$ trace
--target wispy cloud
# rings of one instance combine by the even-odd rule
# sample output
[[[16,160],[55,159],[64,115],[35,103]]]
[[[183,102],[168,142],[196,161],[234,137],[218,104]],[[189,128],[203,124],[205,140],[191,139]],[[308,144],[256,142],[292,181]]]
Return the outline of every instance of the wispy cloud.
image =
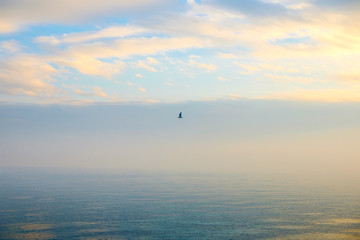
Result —
[[[149,65],[150,64],[156,65],[160,64],[159,61],[151,57],[147,57],[147,61]]]
[[[36,97],[49,96],[59,93],[61,90],[52,84],[50,84],[56,80],[52,77],[59,72],[57,70],[45,61],[36,57],[29,55],[22,55],[6,60],[8,61],[0,60],[0,92],[4,94],[15,95],[23,95]]]
[[[144,60],[138,61],[136,65],[137,67],[145,69],[152,72],[157,72],[157,68],[156,70],[153,66],[150,65],[157,65],[161,64],[155,59],[151,57],[147,57],[145,61]]]
[[[221,58],[228,59],[235,59],[238,57],[236,55],[229,53],[220,53],[217,55]]]
[[[152,67],[145,62],[144,61],[140,61],[137,63],[137,67],[145,69],[152,72],[157,72],[157,70],[153,67]]]
[[[259,70],[259,68],[255,66],[247,64],[236,63],[234,63],[238,66],[245,70],[246,71],[241,71],[241,73],[245,75],[254,73],[255,72]]]
[[[319,81],[318,79],[310,77],[291,76],[287,75],[279,75],[269,74],[265,74],[264,78],[272,79],[272,80],[284,83],[296,82],[299,83],[309,83]]]
[[[351,72],[336,73],[333,77],[337,80],[341,82],[359,83],[360,83],[360,72],[358,71],[349,71]]]
[[[21,49],[19,43],[15,40],[10,40],[8,41],[4,41],[0,42],[0,52],[2,51],[14,53],[15,52],[19,52]]]
[[[95,95],[101,97],[109,97],[108,94],[103,91],[102,87],[98,86],[96,86],[92,88],[94,92]]]
[[[55,58],[52,62],[56,63],[60,65],[71,67],[76,69],[80,72],[84,74],[93,75],[98,75],[102,76],[106,78],[110,78],[115,74],[121,72],[125,67],[125,63],[120,61],[116,60],[113,62],[105,62],[98,60],[95,58],[91,58],[84,55],[80,56],[80,55],[72,59]]]
[[[213,71],[217,69],[217,67],[213,64],[207,64],[199,62],[193,60],[189,60],[189,63],[188,61],[189,66],[198,68],[205,69],[209,71]]]
[[[63,84],[63,88],[64,87],[71,90],[76,94],[81,96],[92,97],[100,97],[107,98],[109,97],[108,94],[103,91],[102,87],[98,86],[81,86],[69,85]]]
[[[121,38],[131,36],[138,34],[142,34],[148,30],[143,29],[143,28],[131,26],[113,26],[94,32],[85,32],[65,34],[61,36],[41,36],[36,38],[35,40],[40,43],[45,43],[53,45],[64,44],[72,44],[92,41],[109,38]]]
[[[278,93],[270,94],[266,96],[258,97],[260,99],[267,99],[290,100],[302,101],[325,102],[360,102],[360,87],[355,87],[357,88],[327,89],[309,90],[303,89],[299,89],[294,91],[282,92]]]
[[[150,8],[154,10],[167,2],[163,0],[138,0],[128,1],[106,0],[102,1],[98,0],[91,1],[91,3],[85,0],[72,1],[68,0],[50,2],[45,0],[34,0],[31,3],[25,0],[10,1],[12,2],[4,1],[0,2],[0,33],[6,33],[16,31],[20,29],[24,26],[48,23],[61,23],[66,24],[83,22],[87,20],[99,18],[105,16],[115,16],[120,13],[124,15],[131,13],[141,12]]]

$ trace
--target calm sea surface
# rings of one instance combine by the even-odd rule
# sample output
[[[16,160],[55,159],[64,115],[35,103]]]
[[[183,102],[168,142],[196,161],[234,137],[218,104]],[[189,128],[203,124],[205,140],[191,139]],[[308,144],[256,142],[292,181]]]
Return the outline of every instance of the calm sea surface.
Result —
[[[331,239],[360,239],[360,184],[324,184],[312,184],[310,179],[307,183],[262,177],[237,175],[155,174],[76,174],[44,173],[32,171],[2,171],[0,177],[0,239],[175,239]]]

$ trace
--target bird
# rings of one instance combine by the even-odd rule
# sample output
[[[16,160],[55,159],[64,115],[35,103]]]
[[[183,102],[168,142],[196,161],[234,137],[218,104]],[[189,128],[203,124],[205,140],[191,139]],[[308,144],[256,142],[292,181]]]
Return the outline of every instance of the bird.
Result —
[[[182,116],[182,112],[180,112],[178,118],[184,118]]]

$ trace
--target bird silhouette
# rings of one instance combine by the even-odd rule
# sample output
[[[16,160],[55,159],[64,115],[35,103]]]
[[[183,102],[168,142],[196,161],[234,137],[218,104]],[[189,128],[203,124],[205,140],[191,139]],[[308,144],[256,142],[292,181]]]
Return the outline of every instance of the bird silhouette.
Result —
[[[184,118],[182,116],[182,112],[180,112],[178,118]]]

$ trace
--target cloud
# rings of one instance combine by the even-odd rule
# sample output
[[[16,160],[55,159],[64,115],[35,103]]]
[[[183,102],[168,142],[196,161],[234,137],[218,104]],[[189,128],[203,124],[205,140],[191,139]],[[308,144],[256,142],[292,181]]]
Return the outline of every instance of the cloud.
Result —
[[[149,65],[150,64],[156,65],[160,64],[157,60],[151,57],[147,57],[147,61]]]
[[[138,88],[138,91],[142,92],[146,92],[147,90],[143,88]]]
[[[66,24],[83,22],[90,19],[95,19],[106,16],[107,17],[121,14],[122,16],[144,11],[155,10],[163,5],[168,5],[169,3],[164,0],[137,0],[129,1],[107,0],[94,0],[90,2],[86,0],[71,1],[71,0],[54,1],[40,0],[34,0],[30,2],[26,0],[14,0],[10,1],[0,1],[0,24],[0,33],[6,33],[18,30],[23,26],[47,23]]]
[[[56,80],[52,77],[59,72],[57,70],[45,61],[36,57],[29,55],[21,55],[5,60],[0,60],[0,93],[10,95],[22,95],[36,97],[49,97],[61,93],[61,90],[52,84]]]
[[[139,78],[143,78],[144,77],[140,74],[138,73],[134,75]]]
[[[103,91],[102,87],[98,86],[94,86],[96,87],[92,87],[92,88],[94,92],[95,96],[104,97],[106,98],[109,97],[108,94]]]
[[[200,56],[196,55],[189,55],[188,57],[189,59],[193,59],[200,58]]]
[[[142,28],[133,26],[113,26],[94,32],[82,32],[76,33],[64,34],[58,37],[54,36],[41,36],[34,39],[39,43],[45,43],[53,45],[64,44],[71,44],[92,41],[101,39],[112,38],[122,38],[144,33],[144,32],[148,31]]]
[[[191,59],[191,61],[190,59],[188,63],[189,65],[189,66],[198,68],[205,69],[209,71],[213,71],[217,69],[217,67],[216,66],[212,64],[208,64],[197,62]]]
[[[109,97],[108,94],[103,91],[102,87],[98,86],[90,86],[92,87],[85,86],[81,86],[67,85],[63,84],[63,87],[70,89],[75,93],[82,96],[91,97],[96,97],[94,96],[107,98]],[[80,89],[81,88],[83,89]],[[86,90],[83,90],[84,89]]]
[[[158,18],[150,22],[154,30],[178,37],[191,36],[207,40],[212,46],[221,48],[233,46],[241,46],[258,58],[269,57],[273,58],[300,57],[329,56],[360,52],[360,34],[357,30],[360,26],[359,15],[355,13],[327,12],[316,6],[291,10],[278,3],[265,3],[261,1],[247,1],[202,1],[202,4],[192,4],[186,14],[178,14],[169,19]],[[251,11],[258,11],[258,5],[270,14],[254,18]],[[238,12],[229,6],[232,5],[237,6],[249,11]],[[285,14],[278,15],[276,9]],[[271,5],[275,8],[268,8]]]
[[[351,72],[346,72],[334,74],[334,78],[339,81],[342,82],[356,83],[360,83],[360,72],[356,72],[350,71]]]
[[[312,6],[313,0],[265,0],[262,2],[277,4],[279,4],[289,9],[300,10],[305,8],[310,7]]]
[[[88,44],[78,43],[70,45],[67,49],[64,50],[60,49],[55,53],[47,58],[49,62],[54,63],[60,66],[65,66],[73,68],[84,74],[97,75],[109,78],[125,69],[126,65],[124,62],[119,60],[105,61],[106,59],[117,58],[127,58],[136,55],[143,55],[156,54],[162,52],[192,48],[197,48],[204,45],[201,40],[193,38],[161,38],[153,37],[151,38],[131,38],[114,40],[108,43],[98,42]],[[156,59],[149,57],[144,61],[139,61],[136,66],[150,71],[155,72],[158,71],[148,63],[155,65],[161,64]]]
[[[345,0],[341,1],[333,0],[314,0],[314,4],[325,9],[334,9],[339,11],[350,10],[357,10],[360,8],[360,4],[359,1],[355,0]]]
[[[259,68],[255,66],[247,64],[235,63],[237,65],[246,70],[247,71],[241,71],[241,73],[245,75],[254,73],[255,72],[259,70]]]
[[[294,73],[299,73],[300,71],[300,70],[292,66],[286,66],[289,64],[273,64],[265,63],[262,63],[258,64],[258,66],[260,69],[269,71],[273,72],[277,72]]]
[[[153,67],[149,65],[158,65],[161,63],[159,62],[155,59],[151,57],[147,57],[146,60],[147,61],[138,61],[137,65],[136,65],[137,67],[145,69],[152,72],[158,72],[156,71],[158,70]]]
[[[7,41],[4,41],[0,42],[0,51],[4,51],[14,53],[14,52],[18,52],[20,51],[20,47],[19,43],[15,40],[11,40]]]
[[[34,24],[41,24],[47,27],[53,24],[84,23],[88,20],[111,18],[115,12],[120,17],[129,16],[127,23],[123,25],[118,24],[94,31],[72,32],[55,35],[42,34],[34,39],[38,45],[30,44],[16,35],[19,39],[0,42],[0,51],[6,54],[0,55],[1,67],[1,90],[3,94],[14,94],[38,96],[49,94],[58,95],[60,90],[54,80],[70,74],[69,68],[76,70],[79,78],[83,81],[87,81],[83,75],[94,75],[109,79],[124,72],[128,64],[134,68],[140,68],[160,74],[179,74],[190,77],[197,76],[198,69],[209,71],[230,71],[225,78],[230,80],[239,68],[242,74],[254,74],[271,79],[268,83],[274,84],[272,89],[281,89],[284,83],[307,83],[309,88],[316,87],[314,83],[324,84],[323,79],[327,76],[332,82],[320,86],[330,88],[341,82],[356,85],[360,80],[357,70],[360,50],[360,19],[356,2],[347,0],[342,4],[317,0],[312,1],[278,0],[256,0],[252,1],[218,0],[188,1],[186,7],[179,10],[156,13],[152,7],[160,6],[165,0],[135,0],[130,2],[110,0],[103,2],[97,0],[90,2],[82,0],[72,3],[68,0],[53,3],[43,0],[34,0],[31,5],[26,0],[0,1],[0,32],[16,31],[22,27],[26,28]],[[95,94],[94,89],[79,88],[78,95]],[[144,77],[135,69],[129,69],[129,76]],[[15,66],[15,59],[24,60],[27,66]],[[244,87],[249,90],[247,83],[238,83],[244,85],[235,85],[235,81],[228,82],[235,87]],[[99,96],[107,92],[106,86],[98,83],[104,90],[97,90]],[[340,92],[334,93],[330,90],[322,95],[340,96]],[[167,71],[167,65],[171,62],[163,59],[171,59],[173,65],[168,66],[176,72]],[[43,84],[38,89],[34,87],[36,81]],[[150,14],[131,14],[148,10]],[[24,54],[25,51],[37,52],[37,55]],[[230,59],[236,59],[238,68],[231,64],[236,61]],[[88,7],[79,12],[85,3]],[[216,79],[223,81],[225,77],[221,76]],[[334,6],[342,6],[338,12]],[[203,93],[208,96],[216,93]],[[165,80],[172,76],[163,76]],[[189,56],[188,62],[183,59]],[[348,64],[352,65],[350,72]]]
[[[236,100],[244,98],[243,96],[236,94],[229,94],[230,99],[232,100]]]
[[[202,2],[209,4],[228,9],[229,10],[234,11],[238,11],[247,14],[265,17],[263,16],[283,15],[287,13],[287,9],[282,5],[274,2],[270,2],[255,0],[244,0],[240,1],[232,0],[205,0]]]
[[[4,21],[6,20],[2,21],[0,19],[0,34],[5,34],[17,31],[21,27],[17,26],[15,23],[11,23]]]
[[[292,76],[286,75],[279,75],[269,74],[265,74],[265,77],[269,79],[275,80],[275,81],[283,83],[287,83],[294,82],[307,84],[308,83],[319,81],[318,79],[311,77]]]
[[[97,75],[102,76],[107,78],[111,78],[112,76],[113,75],[118,73],[125,68],[125,63],[122,62],[117,60],[113,62],[105,62],[98,60],[95,58],[91,58],[85,55],[78,55],[73,58],[74,59],[56,58],[52,61],[58,64],[70,67],[77,69],[80,72],[84,74],[93,75]]]
[[[134,38],[120,39],[114,40],[110,42],[98,42],[90,44],[86,44],[74,45],[63,51],[59,55],[63,57],[70,57],[79,55],[84,56],[91,58],[109,58],[113,57],[120,58],[127,58],[131,56],[138,55],[143,56],[155,54],[175,50],[181,50],[194,48],[198,48],[206,46],[206,44],[203,40],[191,37],[177,38],[164,38],[153,37],[149,38]]]
[[[233,59],[237,58],[237,56],[233,54],[227,53],[220,53],[217,55],[221,58],[228,59]]]
[[[144,61],[140,61],[137,63],[137,67],[145,69],[152,72],[156,72],[158,71],[154,68],[150,66],[146,63]]]
[[[300,89],[293,91],[284,92],[271,94],[257,98],[260,99],[267,99],[288,100],[303,101],[326,102],[360,102],[360,87],[353,88],[348,89],[345,88],[341,89],[320,89],[316,90],[310,89]]]

